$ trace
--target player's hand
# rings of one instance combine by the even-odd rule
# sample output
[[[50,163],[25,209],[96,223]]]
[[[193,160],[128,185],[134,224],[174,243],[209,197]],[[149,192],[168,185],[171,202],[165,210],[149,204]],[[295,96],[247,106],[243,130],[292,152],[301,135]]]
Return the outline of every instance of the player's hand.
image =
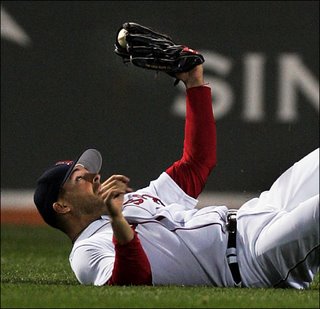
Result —
[[[122,216],[122,207],[124,198],[124,194],[134,191],[128,186],[129,178],[123,175],[114,175],[101,184],[99,192],[99,196],[103,199],[105,204],[107,208],[108,214],[113,218],[120,216]]]
[[[202,64],[197,66],[188,72],[178,73],[177,72],[176,76],[179,80],[183,81],[187,89],[193,87],[200,86],[204,84],[203,70],[203,66]]]

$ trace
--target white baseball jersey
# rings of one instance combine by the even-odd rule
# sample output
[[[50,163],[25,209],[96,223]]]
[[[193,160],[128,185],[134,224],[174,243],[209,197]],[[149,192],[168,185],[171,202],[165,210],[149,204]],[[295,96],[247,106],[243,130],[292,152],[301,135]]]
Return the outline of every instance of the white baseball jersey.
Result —
[[[254,287],[287,286],[298,288],[308,287],[319,267],[319,149],[314,151],[285,172],[272,186],[270,190],[263,192],[260,196],[245,203],[238,212],[237,254],[243,286]],[[210,206],[200,209],[196,209],[197,200],[187,195],[170,177],[167,173],[162,173],[158,179],[151,182],[149,186],[134,193],[126,194],[122,212],[130,224],[137,224],[136,231],[150,263],[154,285],[172,284],[189,285],[235,286],[226,258],[228,234],[226,230],[226,215],[228,208],[224,206]],[[100,220],[93,222],[86,228],[75,242],[70,255],[71,266],[79,282],[85,284],[103,285],[111,277],[115,256],[111,225],[107,216],[103,216]]]

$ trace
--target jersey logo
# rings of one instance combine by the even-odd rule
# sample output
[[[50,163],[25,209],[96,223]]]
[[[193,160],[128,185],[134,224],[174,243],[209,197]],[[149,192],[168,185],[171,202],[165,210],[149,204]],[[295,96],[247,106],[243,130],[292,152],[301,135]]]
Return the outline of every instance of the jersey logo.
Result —
[[[137,194],[130,194],[129,197],[129,199],[123,203],[123,206],[130,204],[139,205],[143,203],[148,200],[153,200],[151,201],[159,205],[165,206],[159,198],[152,196],[148,194],[141,194],[143,195]]]

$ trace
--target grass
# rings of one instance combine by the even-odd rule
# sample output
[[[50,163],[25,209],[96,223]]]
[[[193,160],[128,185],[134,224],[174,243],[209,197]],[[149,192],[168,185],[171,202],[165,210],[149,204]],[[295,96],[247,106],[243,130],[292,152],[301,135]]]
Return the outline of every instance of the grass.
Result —
[[[71,244],[64,234],[48,227],[40,227],[1,225],[1,308],[129,308],[219,308],[319,308],[319,274],[310,289],[301,291],[280,289],[248,289],[197,287],[184,287],[174,286],[152,287],[143,286],[137,287],[104,287],[82,286],[78,284],[69,266],[68,257]]]

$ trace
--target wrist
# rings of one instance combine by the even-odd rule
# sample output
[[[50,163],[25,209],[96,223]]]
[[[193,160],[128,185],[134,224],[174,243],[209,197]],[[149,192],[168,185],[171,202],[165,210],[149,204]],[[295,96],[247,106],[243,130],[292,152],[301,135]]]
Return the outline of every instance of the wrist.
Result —
[[[187,89],[195,87],[203,86],[205,84],[203,79],[198,79],[196,80],[187,81],[185,84],[186,88]]]
[[[202,65],[198,65],[190,71],[188,72],[180,73],[176,75],[177,79],[182,80],[186,88],[187,89],[204,85],[203,67]]]
[[[114,221],[114,223],[126,221],[121,211],[120,213],[116,213],[112,214],[109,215],[110,219],[110,220],[113,224]]]

